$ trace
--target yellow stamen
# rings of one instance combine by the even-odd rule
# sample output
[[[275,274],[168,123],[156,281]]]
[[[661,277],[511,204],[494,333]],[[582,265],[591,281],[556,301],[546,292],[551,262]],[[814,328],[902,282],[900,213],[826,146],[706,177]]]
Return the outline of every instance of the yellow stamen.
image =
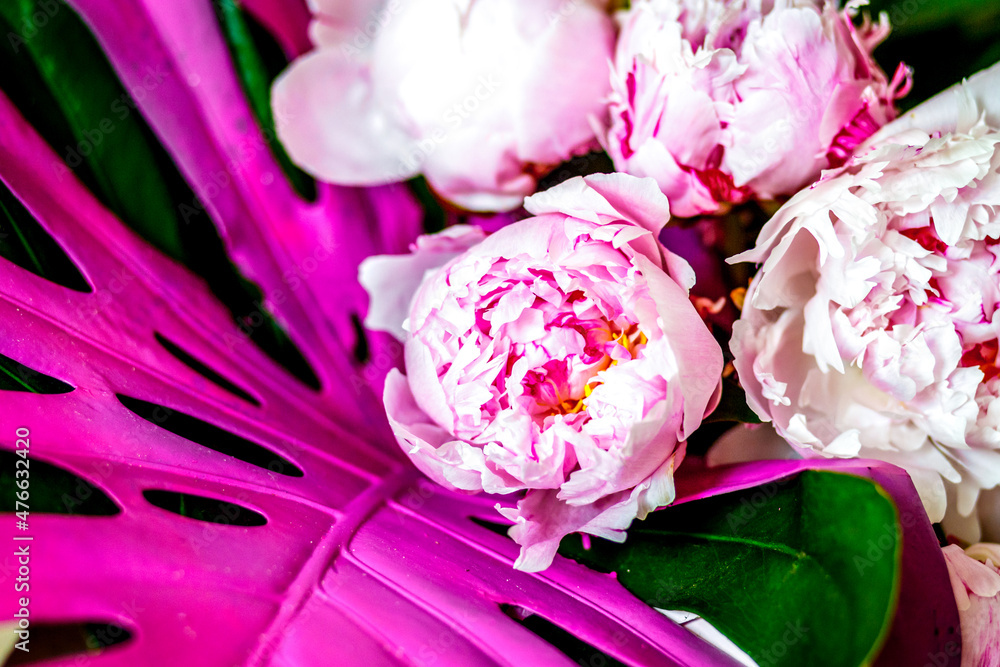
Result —
[[[744,304],[747,291],[747,288],[741,287],[731,290],[730,297],[731,299],[738,309],[742,311]]]
[[[573,402],[568,400],[561,403],[560,406],[566,414],[575,414],[585,409],[584,400],[592,394],[593,388],[589,382],[597,381],[595,376],[584,385],[584,397],[577,400],[574,405]]]
[[[602,381],[595,375],[588,380],[584,387],[584,397],[576,400],[569,399],[561,401],[558,388],[554,382],[547,379],[546,382],[552,386],[560,407],[552,412],[557,412],[561,411],[565,414],[577,414],[586,408],[584,401],[591,396],[595,386],[600,385]],[[612,341],[621,346],[635,359],[635,353],[634,348],[640,345],[646,345],[648,340],[644,333],[634,328],[631,334],[631,338],[629,332],[624,331],[613,337]],[[599,369],[604,371],[609,367],[617,366],[619,362],[606,356],[605,361],[609,364]]]

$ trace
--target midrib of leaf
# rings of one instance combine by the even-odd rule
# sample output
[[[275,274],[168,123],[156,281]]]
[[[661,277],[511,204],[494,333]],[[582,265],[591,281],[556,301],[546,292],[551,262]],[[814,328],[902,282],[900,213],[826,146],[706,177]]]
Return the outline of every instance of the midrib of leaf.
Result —
[[[893,566],[895,575],[880,567],[881,579],[861,582],[850,567],[849,555],[863,553],[866,538],[873,536],[886,521],[898,520],[892,498],[870,481],[837,473],[806,471],[789,478],[787,485],[775,489],[749,520],[775,522],[777,512],[792,512],[796,517],[783,517],[799,526],[798,534],[776,534],[763,524],[748,537],[741,536],[726,519],[757,487],[751,487],[667,509],[632,528],[629,539],[621,544],[600,542],[585,551],[577,540],[570,540],[562,553],[602,572],[618,572],[618,581],[641,599],[657,599],[659,607],[685,610],[700,614],[752,656],[790,667],[802,664],[837,664],[837,659],[849,656],[862,662],[871,660],[889,630],[892,608],[881,606],[883,597],[889,605],[895,597],[885,592],[886,576],[898,577],[898,564]],[[772,617],[780,608],[789,620],[798,614],[806,620],[829,619],[831,614],[862,612],[864,616],[852,620],[868,624],[845,633],[843,628],[832,629],[839,639],[816,638],[791,646],[781,659],[767,652],[774,642],[780,642],[784,627]],[[728,552],[754,557],[741,562],[748,568],[745,577],[757,577],[780,588],[771,590],[725,589],[726,569],[719,560]],[[679,574],[684,588],[664,592],[658,588],[658,579],[671,578],[667,563],[676,564],[678,558],[703,550],[705,558],[697,562],[695,579]],[[873,504],[871,514],[860,520],[829,512],[854,498],[869,498]],[[842,541],[829,541],[830,529],[860,522],[863,530]],[[828,603],[825,610],[809,609],[810,597],[803,597],[803,585],[810,584]],[[862,602],[878,593],[879,607]],[[787,595],[780,587],[795,580]],[[833,521],[816,525],[816,520]],[[836,545],[838,552],[826,551]],[[899,585],[896,578],[888,584]]]
[[[806,552],[793,549],[784,545],[765,542],[757,540],[732,536],[685,532],[681,531],[666,531],[654,529],[650,530],[638,530],[634,532],[637,537],[648,535],[653,536],[676,537],[695,539],[699,539],[710,542],[726,542],[758,547],[763,550],[773,551],[794,557],[798,560],[806,559],[819,564],[815,558]]]

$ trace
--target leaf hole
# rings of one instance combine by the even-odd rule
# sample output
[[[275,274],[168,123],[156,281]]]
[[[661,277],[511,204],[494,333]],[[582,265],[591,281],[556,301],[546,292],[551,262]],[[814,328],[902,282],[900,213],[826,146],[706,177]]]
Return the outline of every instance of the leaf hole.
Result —
[[[489,521],[475,517],[468,517],[470,521],[488,530],[504,537],[508,537],[509,524],[505,524]]]
[[[89,663],[90,659],[99,656],[112,647],[121,645],[131,640],[133,636],[129,630],[114,622],[105,623],[101,622],[47,623],[32,621],[30,627],[30,634],[26,652],[15,648],[6,662],[6,667],[33,665],[68,656],[77,655],[78,659],[72,664]]]
[[[316,391],[321,389],[320,381],[300,350],[291,339],[287,332],[271,315],[263,304],[263,294],[257,285],[239,275],[234,269],[227,274],[216,276],[212,286],[217,297],[227,305],[239,330],[240,337],[230,336],[227,340],[231,349],[245,341],[251,342],[305,385]],[[209,243],[218,243],[220,247],[212,254],[220,261],[225,261],[225,251],[217,234]],[[207,255],[201,266],[207,266]]]
[[[368,362],[371,356],[370,347],[367,335],[361,320],[357,313],[351,313],[351,320],[355,333],[355,343],[353,351],[353,355],[358,362],[363,364]]]
[[[503,613],[522,626],[563,653],[576,664],[588,667],[627,667],[627,665],[595,647],[556,624],[519,605],[501,604],[500,608]]]
[[[939,544],[942,548],[950,544],[948,537],[941,524],[939,523],[932,524],[935,535],[938,540]]]
[[[424,176],[417,176],[407,181],[408,188],[419,202],[424,212],[422,226],[425,233],[430,234],[442,231],[447,223],[447,214],[444,207],[430,187]]]
[[[90,293],[94,290],[77,267],[58,243],[43,227],[34,216],[4,183],[0,180],[0,255],[22,268],[51,282],[81,293]]]
[[[217,386],[257,407],[261,405],[259,400],[223,377],[162,335],[155,332],[155,338],[164,349],[181,362]]]
[[[71,392],[74,388],[70,385],[57,379],[53,378],[0,354],[0,390],[25,392],[40,394],[63,394]]]
[[[255,511],[235,503],[192,494],[153,489],[143,490],[143,497],[151,504],[161,509],[189,518],[205,522],[246,527],[264,526],[268,522],[263,515]]]
[[[225,455],[271,472],[292,477],[303,477],[303,471],[287,459],[264,447],[216,426],[176,410],[153,403],[119,394],[117,398],[122,405],[141,418],[186,439]]]
[[[88,516],[112,516],[120,513],[121,509],[99,488],[87,480],[65,469],[38,459],[33,456],[25,458],[10,450],[0,450],[0,496],[2,503],[0,511],[13,512],[23,508],[16,505],[16,492],[21,490],[17,483],[30,478],[30,512],[41,513]],[[95,480],[106,479],[112,472],[111,464],[106,462],[94,462],[90,473]],[[18,475],[18,470],[27,471],[27,475]]]

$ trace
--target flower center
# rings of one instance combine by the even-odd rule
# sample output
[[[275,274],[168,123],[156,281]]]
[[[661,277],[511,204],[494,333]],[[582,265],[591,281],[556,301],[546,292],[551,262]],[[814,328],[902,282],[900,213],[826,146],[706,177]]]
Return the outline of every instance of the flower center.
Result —
[[[544,412],[541,416],[546,417],[557,414],[577,414],[586,410],[586,401],[596,387],[603,383],[598,374],[625,361],[634,360],[648,341],[644,333],[639,330],[638,326],[634,324],[624,331],[613,332],[610,327],[604,330],[604,336],[610,339],[595,346],[598,350],[587,349],[597,353],[582,358],[577,356],[555,364],[559,368],[534,377],[535,381],[541,383],[543,391],[537,391],[538,387],[529,389]]]
[[[1000,369],[997,365],[998,341],[994,339],[981,343],[976,344],[965,350],[961,358],[960,365],[963,367],[979,367],[984,374],[984,382],[992,379],[1000,374]]]
[[[984,383],[1000,375],[998,364],[998,339],[988,337],[983,341],[982,327],[991,327],[992,316],[998,305],[996,301],[997,286],[1000,282],[995,265],[997,256],[989,249],[997,244],[997,240],[989,237],[975,243],[968,255],[961,254],[955,259],[949,259],[950,247],[940,239],[933,227],[925,226],[900,231],[903,235],[917,242],[925,249],[946,260],[948,268],[927,280],[929,307],[946,307],[953,312],[953,322],[960,337],[965,338],[970,328],[974,335],[969,337],[982,342],[967,342],[963,344],[959,366],[966,368],[978,367],[984,374]],[[959,262],[966,273],[958,276],[957,268]],[[981,266],[980,270],[973,274],[968,272],[976,265]],[[971,285],[978,285],[982,291],[968,289]]]

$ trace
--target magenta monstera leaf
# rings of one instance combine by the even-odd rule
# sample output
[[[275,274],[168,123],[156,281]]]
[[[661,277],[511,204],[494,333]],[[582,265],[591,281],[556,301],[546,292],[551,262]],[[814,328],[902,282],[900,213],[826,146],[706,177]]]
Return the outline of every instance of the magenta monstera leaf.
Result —
[[[30,546],[30,620],[37,639],[78,624],[101,624],[118,644],[86,656],[96,665],[296,665],[329,664],[574,665],[566,646],[575,645],[585,664],[722,665],[738,663],[637,599],[615,579],[563,557],[539,575],[514,571],[517,545],[483,524],[496,521],[493,498],[455,496],[424,481],[397,448],[382,413],[379,384],[400,353],[390,340],[360,330],[366,300],[354,277],[360,260],[373,253],[402,252],[421,229],[423,210],[404,185],[360,190],[318,184],[314,198],[304,198],[284,175],[288,169],[248,99],[210,0],[73,0],[70,5],[89,25],[113,67],[152,129],[198,198],[177,212],[183,220],[205,211],[217,226],[230,259],[264,296],[238,324],[201,278],[146,243],[87,188],[6,96],[0,95],[0,204],[16,235],[35,224],[49,244],[28,246],[22,262],[0,260],[0,367],[27,391],[0,390],[0,441],[8,455],[22,434],[36,472],[48,464],[77,479],[59,499],[67,509],[99,497],[101,510],[84,515],[32,512],[25,531],[5,514],[4,534]],[[246,0],[243,4],[290,56],[307,48],[305,7],[292,1]],[[803,464],[777,464],[742,472],[694,474],[686,481],[688,497],[725,492],[788,476]],[[903,597],[920,615],[920,633],[958,627],[954,606],[940,605],[940,589],[913,587],[916,570],[903,569]],[[294,374],[255,344],[252,334],[273,316],[300,354],[305,370]],[[853,464],[843,469],[872,477],[902,505],[917,506],[911,487],[884,470]],[[932,535],[909,531],[901,553],[943,567]],[[2,614],[9,620],[22,606],[12,584],[18,566],[9,554],[3,562]],[[36,645],[48,665],[76,665],[79,656]],[[951,637],[945,632],[917,650],[941,650]],[[909,626],[898,621],[888,644],[899,643]],[[938,604],[938,618],[924,618]]]
[[[403,187],[362,191],[321,186],[315,203],[296,197],[269,150],[247,151],[242,147],[267,145],[244,98],[209,2],[146,3],[74,2],[95,33],[126,87],[142,86],[150,67],[163,78],[138,105],[220,227],[231,258],[268,296],[262,305],[285,327],[318,378],[318,391],[303,384],[259,350],[239,327],[199,280],[137,238],[73,177],[53,179],[57,156],[5,98],[0,99],[2,181],[66,254],[85,282],[72,290],[4,260],[0,268],[0,354],[69,385],[65,393],[4,392],[0,427],[10,448],[18,428],[29,429],[31,462],[57,464],[107,495],[118,511],[111,516],[32,515],[30,519],[32,620],[33,624],[114,623],[132,636],[94,659],[106,665],[357,664],[572,664],[568,658],[513,619],[534,613],[633,664],[728,664],[722,653],[669,622],[608,578],[565,560],[540,577],[512,571],[516,545],[468,519],[493,516],[492,502],[453,498],[423,483],[392,440],[382,414],[377,378],[393,364],[392,350],[373,343],[367,369],[354,361],[357,331],[350,318],[364,307],[354,275],[358,261],[369,253],[402,251],[420,226],[419,211]],[[303,43],[275,3],[252,3],[292,47]],[[205,504],[202,520],[178,514],[180,502]],[[10,619],[17,609],[12,586],[5,586],[3,614]]]

